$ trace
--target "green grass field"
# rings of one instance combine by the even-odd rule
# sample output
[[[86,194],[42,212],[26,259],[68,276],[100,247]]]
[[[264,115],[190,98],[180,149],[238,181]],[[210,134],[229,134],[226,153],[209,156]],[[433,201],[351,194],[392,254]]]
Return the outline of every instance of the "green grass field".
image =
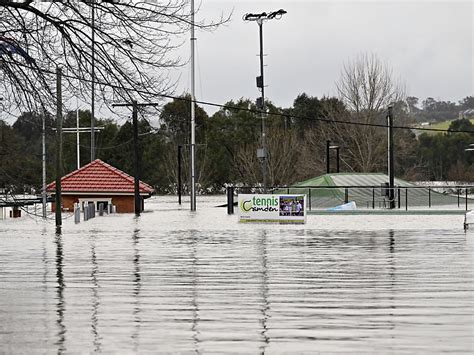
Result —
[[[429,126],[424,126],[427,128],[440,129],[447,130],[449,127],[452,121],[455,121],[453,120],[449,120],[447,121],[439,122],[431,125]],[[441,133],[443,132],[426,132],[430,134],[436,134]],[[470,119],[471,123],[473,123],[474,125],[474,119]]]

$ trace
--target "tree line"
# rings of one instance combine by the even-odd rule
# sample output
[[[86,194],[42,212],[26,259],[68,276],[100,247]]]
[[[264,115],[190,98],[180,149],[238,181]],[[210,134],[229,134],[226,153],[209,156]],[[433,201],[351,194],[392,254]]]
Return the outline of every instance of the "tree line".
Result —
[[[168,75],[170,70],[183,64],[176,54],[182,36],[190,32],[190,16],[188,0],[177,0],[170,2],[43,2],[6,0],[0,3],[0,64],[0,94],[2,111],[23,112],[12,125],[0,120],[0,186],[19,191],[31,187],[39,190],[41,182],[41,131],[43,115],[46,122],[47,179],[52,182],[54,175],[54,119],[51,114],[55,109],[55,68],[60,65],[64,70],[63,81],[64,101],[75,97],[85,102],[93,101],[108,106],[117,101],[132,101],[149,102],[172,93],[174,86]],[[417,122],[444,120],[458,117],[459,111],[473,110],[473,97],[467,97],[457,104],[427,98],[420,105],[416,97],[406,97],[403,83],[395,80],[391,70],[374,54],[362,54],[345,64],[336,83],[337,97],[314,97],[301,92],[289,108],[278,107],[266,99],[268,185],[286,185],[325,173],[325,148],[327,139],[340,146],[341,172],[374,172],[387,171],[386,109],[392,104],[396,126],[408,126]],[[256,185],[262,181],[261,162],[255,153],[260,144],[261,118],[254,101],[243,98],[226,103],[219,111],[209,115],[202,106],[196,105],[197,179],[201,193],[218,192],[227,183]],[[189,166],[190,106],[189,97],[182,97],[163,105],[153,118],[146,112],[140,112],[140,141],[141,177],[162,193],[176,192],[178,145],[183,147],[183,167]],[[418,134],[408,129],[395,129],[396,176],[412,180],[451,179],[473,181],[472,153],[464,149],[474,141],[472,133],[455,133],[456,129],[443,134]],[[95,125],[105,127],[96,137],[97,157],[128,173],[132,173],[132,131],[130,121],[121,125],[110,119],[97,117]],[[76,169],[76,146],[74,134],[64,134],[64,172]],[[90,161],[90,135],[81,134],[81,165]],[[211,30],[228,21],[229,17],[223,16],[211,21],[204,20],[195,24],[198,28]],[[65,114],[64,127],[75,127],[76,111]],[[89,126],[92,113],[80,110],[80,126]],[[461,130],[472,131],[471,121],[464,119],[455,123]],[[183,180],[187,189],[189,170],[183,168]]]
[[[267,112],[268,186],[287,185],[326,173],[326,140],[340,147],[340,172],[385,172],[387,165],[387,146],[385,122],[386,110],[382,106],[371,112],[350,110],[341,99],[333,97],[316,98],[303,93],[297,96],[291,108],[280,108],[267,101]],[[262,180],[261,162],[255,151],[261,147],[260,139],[261,119],[255,103],[247,98],[228,102],[219,110],[210,116],[201,105],[196,105],[197,179],[200,193],[219,193],[226,184],[258,185]],[[397,177],[412,180],[437,180],[474,181],[474,152],[465,150],[470,144],[474,144],[474,133],[454,133],[450,131],[474,131],[472,123],[467,119],[454,120],[447,133],[417,133],[413,129],[395,129],[395,168]],[[158,193],[176,193],[178,177],[178,146],[182,146],[182,179],[186,193],[189,179],[190,96],[183,96],[164,105],[156,120],[141,112],[139,123],[139,145],[142,180],[154,186]],[[25,112],[10,126],[5,121],[0,121],[0,186],[17,192],[31,189],[40,190],[42,171],[41,148],[42,114]],[[120,125],[109,119],[97,119],[96,125],[104,128],[96,137],[96,157],[128,173],[133,174],[133,142],[131,121]],[[53,181],[55,175],[54,118],[46,115],[47,182]],[[65,172],[76,170],[76,134],[63,134],[63,167]],[[407,110],[405,100],[394,103],[395,126],[409,125],[415,120]],[[90,134],[81,133],[80,152],[82,166],[90,162]],[[76,127],[76,111],[69,111],[64,118],[64,127]],[[90,126],[90,111],[79,110],[80,126]],[[335,156],[331,154],[331,166],[335,168]],[[357,125],[370,122],[375,125]]]

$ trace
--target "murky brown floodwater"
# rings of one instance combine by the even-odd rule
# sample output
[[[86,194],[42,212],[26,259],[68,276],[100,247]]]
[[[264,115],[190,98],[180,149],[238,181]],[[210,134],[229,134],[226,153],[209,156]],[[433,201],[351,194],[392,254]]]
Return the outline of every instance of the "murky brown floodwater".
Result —
[[[157,199],[147,205],[151,211],[136,219],[131,215],[116,215],[101,217],[75,225],[71,219],[65,220],[62,235],[56,237],[53,223],[30,218],[0,221],[0,353],[59,352],[160,352],[319,353],[342,352],[412,354],[417,353],[472,353],[474,349],[474,275],[473,266],[474,232],[463,233],[458,216],[442,217],[436,220],[456,218],[456,223],[447,224],[448,229],[439,229],[432,216],[416,217],[398,216],[396,221],[387,221],[388,216],[309,216],[307,226],[238,225],[236,216],[227,216],[225,209],[212,207],[225,202],[223,197],[199,199],[197,213],[189,213],[187,203],[180,207],[170,197]]]

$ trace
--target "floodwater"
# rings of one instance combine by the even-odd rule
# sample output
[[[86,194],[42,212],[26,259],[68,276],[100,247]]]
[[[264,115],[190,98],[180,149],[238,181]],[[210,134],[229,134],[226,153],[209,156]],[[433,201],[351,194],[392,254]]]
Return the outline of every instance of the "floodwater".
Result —
[[[75,225],[72,218],[65,219],[61,235],[55,235],[54,221],[45,222],[33,217],[0,221],[0,353],[11,353],[169,352],[176,353],[374,353],[412,354],[417,353],[472,353],[474,349],[474,273],[473,266],[474,232],[463,232],[461,216],[309,216],[306,226],[238,224],[236,215],[228,216],[225,208],[213,207],[225,202],[225,197],[198,198],[198,212],[191,213],[187,201],[180,208],[172,197],[158,197],[146,203],[147,211],[137,218],[132,215],[113,215],[100,217]]]

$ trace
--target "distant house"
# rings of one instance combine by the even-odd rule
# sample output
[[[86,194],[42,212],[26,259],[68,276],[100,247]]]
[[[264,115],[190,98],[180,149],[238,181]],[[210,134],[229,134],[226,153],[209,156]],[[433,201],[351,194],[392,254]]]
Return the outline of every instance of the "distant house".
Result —
[[[99,204],[103,204],[105,210],[108,205],[115,205],[118,213],[134,213],[134,178],[122,171],[98,159],[92,162],[62,177],[61,182],[61,191],[63,208],[72,211],[74,208],[74,203],[79,203],[82,209],[84,201],[93,202],[97,210]],[[155,190],[149,185],[140,181],[139,186],[140,195],[142,198],[142,211],[144,208],[144,199],[149,198]],[[47,186],[48,193],[54,195],[56,184],[53,182]],[[55,209],[54,202],[52,208]]]

